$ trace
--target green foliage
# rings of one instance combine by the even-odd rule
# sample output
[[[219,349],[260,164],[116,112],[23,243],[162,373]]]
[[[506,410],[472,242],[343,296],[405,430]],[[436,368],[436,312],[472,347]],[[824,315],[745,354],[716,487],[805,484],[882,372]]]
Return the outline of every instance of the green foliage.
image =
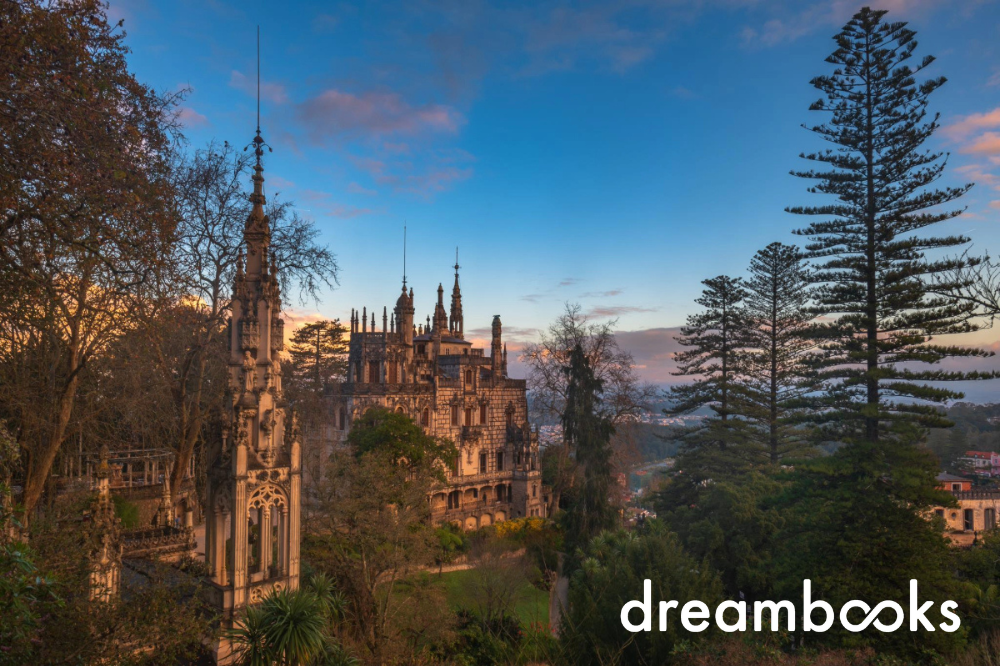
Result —
[[[139,507],[121,496],[112,494],[112,499],[115,509],[115,513],[121,522],[122,529],[129,530],[139,527]]]
[[[333,383],[342,380],[347,372],[348,332],[338,319],[318,321],[302,325],[295,330],[289,342],[288,350],[291,360],[287,371],[290,390],[303,390],[308,389],[318,394]]]
[[[624,604],[642,594],[644,579],[651,579],[653,604],[660,600],[678,600],[681,606],[689,600],[700,600],[712,607],[722,600],[722,586],[716,574],[707,563],[700,563],[685,552],[678,538],[658,520],[652,520],[641,530],[630,532],[606,532],[594,539],[585,550],[581,565],[571,578],[569,594],[569,609],[560,630],[560,643],[568,663],[584,665],[608,664],[667,664],[675,646],[682,640],[696,641],[705,635],[686,632],[675,615],[668,623],[667,631],[661,633],[657,624],[651,632],[629,633],[621,624],[620,613]]]
[[[948,493],[934,490],[933,479],[938,470],[933,456],[906,440],[907,433],[895,433],[878,444],[861,442],[839,448],[834,454],[799,467],[776,503],[786,522],[774,538],[775,590],[778,597],[801,601],[803,578],[812,579],[814,594],[838,606],[851,599],[861,599],[873,605],[883,600],[895,600],[907,607],[910,579],[919,580],[920,599],[937,602],[926,617],[936,625],[943,621],[937,610],[941,601],[957,598],[958,590],[951,571],[951,551],[938,527],[924,516],[929,507],[950,502]],[[871,645],[880,651],[916,658],[918,650],[931,649],[947,654],[954,651],[964,641],[964,632],[879,632],[871,628],[859,634],[847,634],[837,623],[831,631],[812,640],[845,646]]]
[[[279,664],[283,666],[323,666],[355,662],[328,633],[329,621],[343,610],[337,607],[335,593],[328,579],[311,576],[305,586],[296,590],[272,591],[259,606],[249,606],[229,634],[240,666],[270,666]]]
[[[740,478],[707,484],[692,483],[686,474],[675,475],[656,496],[654,502],[658,517],[678,535],[687,552],[697,559],[707,561],[719,574],[728,598],[744,598],[750,601],[767,598],[773,588],[772,554],[775,536],[783,524],[783,516],[772,504],[782,485],[771,474],[752,472]]]
[[[370,452],[385,456],[394,464],[413,470],[420,468],[435,470],[435,475],[442,481],[446,481],[445,470],[457,454],[457,450],[450,441],[429,435],[407,415],[380,408],[370,408],[353,423],[347,441],[359,458]]]

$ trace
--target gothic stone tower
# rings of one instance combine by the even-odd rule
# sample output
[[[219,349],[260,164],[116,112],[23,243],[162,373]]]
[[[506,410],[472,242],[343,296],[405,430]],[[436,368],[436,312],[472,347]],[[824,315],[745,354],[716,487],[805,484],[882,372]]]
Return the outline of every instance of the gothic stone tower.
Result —
[[[229,326],[229,377],[222,435],[209,471],[206,510],[206,557],[211,573],[216,603],[229,623],[245,605],[256,603],[272,590],[298,588],[301,473],[297,424],[282,396],[280,354],[283,347],[284,322],[279,316],[281,305],[278,282],[268,256],[270,237],[269,220],[264,211],[262,154],[264,144],[259,127],[253,141],[256,157],[253,180],[252,209],[243,231],[247,263],[244,271],[242,253],[237,265]],[[218,658],[224,662],[228,646],[220,646]]]

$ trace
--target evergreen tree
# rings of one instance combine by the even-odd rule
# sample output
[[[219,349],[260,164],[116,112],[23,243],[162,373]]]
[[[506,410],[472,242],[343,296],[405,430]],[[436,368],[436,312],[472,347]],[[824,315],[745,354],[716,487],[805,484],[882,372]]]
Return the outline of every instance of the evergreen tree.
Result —
[[[322,320],[304,325],[296,329],[291,338],[288,350],[290,356],[293,381],[303,389],[307,387],[318,393],[333,382],[343,379],[346,373],[348,348],[347,329],[338,320]]]
[[[713,478],[745,468],[746,421],[737,416],[741,392],[740,381],[741,349],[747,326],[742,304],[747,294],[742,279],[720,276],[703,281],[705,288],[696,302],[705,310],[689,317],[676,340],[688,349],[678,354],[676,375],[695,377],[694,381],[671,387],[670,396],[674,402],[673,407],[664,411],[668,414],[685,414],[706,407],[712,412],[697,425],[686,429],[679,436],[683,443],[677,468],[687,474],[686,480],[696,485],[704,479]]]
[[[932,225],[956,217],[962,210],[942,208],[967,192],[971,185],[930,190],[945,168],[944,155],[921,148],[938,127],[937,115],[926,121],[928,96],[946,82],[943,76],[917,83],[914,76],[934,61],[929,55],[913,68],[909,63],[918,44],[905,23],[883,21],[886,12],[861,9],[835,38],[838,47],[826,60],[837,67],[832,75],[815,77],[811,83],[825,95],[810,108],[832,114],[829,122],[809,128],[836,148],[801,156],[820,165],[818,169],[792,172],[797,176],[818,182],[809,191],[836,196],[836,202],[821,206],[788,208],[789,212],[825,218],[795,232],[810,238],[806,254],[816,262],[814,297],[820,313],[834,319],[819,329],[822,352],[820,377],[830,381],[821,418],[833,426],[838,438],[878,441],[893,422],[910,418],[927,427],[949,424],[932,404],[961,397],[960,393],[922,382],[973,378],[985,375],[913,370],[899,365],[913,362],[936,363],[947,357],[985,355],[982,351],[928,344],[932,336],[972,330],[968,320],[974,306],[953,298],[933,296],[929,284],[975,261],[963,258],[927,259],[926,254],[968,243],[965,236],[931,236],[920,234]],[[947,292],[958,285],[944,285],[938,280],[933,292]]]
[[[812,386],[805,378],[804,359],[813,344],[808,339],[810,315],[807,308],[806,274],[801,261],[798,248],[775,242],[755,254],[751,263],[745,303],[746,329],[744,336],[746,375],[743,381],[745,388],[741,394],[742,412],[754,426],[751,434],[760,458],[775,466],[785,458],[811,454],[814,449],[801,422],[803,399]]]
[[[564,438],[576,452],[576,461],[582,473],[582,482],[572,498],[565,519],[567,545],[571,548],[584,547],[598,532],[614,528],[618,521],[618,512],[611,499],[612,485],[612,449],[610,440],[614,430],[610,420],[599,412],[603,382],[597,379],[581,345],[577,344],[571,353],[569,366],[565,368],[568,380],[565,406],[562,421]]]

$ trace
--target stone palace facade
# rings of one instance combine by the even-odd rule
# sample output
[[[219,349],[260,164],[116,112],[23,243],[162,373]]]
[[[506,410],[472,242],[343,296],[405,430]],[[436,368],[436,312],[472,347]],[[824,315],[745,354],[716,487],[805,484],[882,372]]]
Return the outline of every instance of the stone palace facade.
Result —
[[[407,414],[431,435],[451,440],[460,452],[452,464],[447,487],[436,489],[429,498],[434,523],[452,522],[468,530],[513,518],[545,515],[547,501],[542,488],[537,433],[532,431],[527,418],[526,381],[507,377],[507,357],[499,315],[493,318],[490,354],[466,341],[457,263],[449,316],[444,309],[444,288],[439,284],[433,317],[428,317],[426,326],[414,324],[414,294],[403,279],[402,291],[391,314],[383,307],[381,330],[376,327],[375,312],[351,312],[348,377],[333,405],[338,440],[346,439],[352,422],[372,406]]]

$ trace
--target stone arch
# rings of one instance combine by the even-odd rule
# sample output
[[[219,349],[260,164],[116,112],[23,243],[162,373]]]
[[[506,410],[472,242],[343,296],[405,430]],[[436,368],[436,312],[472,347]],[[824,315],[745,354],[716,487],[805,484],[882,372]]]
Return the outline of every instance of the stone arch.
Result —
[[[479,495],[481,499],[484,503],[490,502],[494,497],[492,490],[493,490],[492,486],[483,486],[479,491]]]
[[[504,522],[506,519],[506,512],[502,511],[497,511],[494,516],[494,522],[497,523]]]
[[[479,521],[480,527],[485,527],[491,525],[493,521],[491,514],[486,513],[481,516]]]
[[[474,530],[478,528],[478,519],[474,516],[469,516],[465,518],[464,525],[464,529],[469,530]]]
[[[274,484],[268,483],[259,487],[253,491],[248,502],[248,508],[253,509],[264,509],[273,507],[284,508],[288,506],[287,499],[283,490]]]
[[[478,498],[478,493],[477,489],[473,488],[469,488],[464,491],[463,499],[464,503],[468,503],[476,501]]]
[[[498,484],[494,490],[494,496],[497,502],[510,501],[507,491],[507,486],[504,484]]]

